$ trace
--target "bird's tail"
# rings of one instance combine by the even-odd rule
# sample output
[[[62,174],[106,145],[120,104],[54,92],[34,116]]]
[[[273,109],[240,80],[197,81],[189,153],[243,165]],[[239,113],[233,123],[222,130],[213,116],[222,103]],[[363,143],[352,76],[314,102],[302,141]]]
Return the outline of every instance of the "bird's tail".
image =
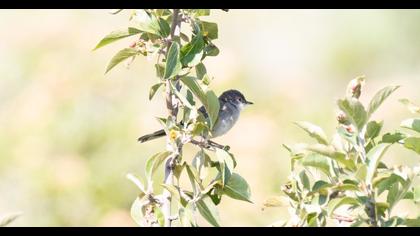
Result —
[[[161,137],[165,136],[165,132],[162,128],[162,130],[159,130],[153,133],[142,136],[137,139],[140,143],[144,143],[144,142],[148,141]]]

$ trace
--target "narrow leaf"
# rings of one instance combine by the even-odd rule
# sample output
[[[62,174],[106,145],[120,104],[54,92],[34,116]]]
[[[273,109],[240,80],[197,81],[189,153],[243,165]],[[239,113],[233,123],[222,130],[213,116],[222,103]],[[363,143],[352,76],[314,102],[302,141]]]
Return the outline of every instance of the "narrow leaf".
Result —
[[[214,125],[217,121],[219,111],[220,107],[219,100],[218,98],[212,90],[208,90],[206,94],[206,103],[204,104],[205,108],[208,113],[210,122],[210,129],[212,129]]]
[[[218,227],[220,227],[219,221],[219,215],[216,207],[212,200],[207,196],[204,197],[195,203],[199,212],[211,225]]]
[[[154,85],[153,85],[150,90],[149,95],[149,100],[151,100],[154,96],[157,91],[163,84],[164,83],[158,83]]]
[[[143,32],[138,29],[131,27],[127,28],[129,29],[114,31],[105,36],[95,47],[93,50],[95,50],[109,44],[118,40],[124,38],[141,33],[141,32]]]
[[[149,181],[150,181],[155,171],[164,161],[171,153],[172,152],[166,151],[165,152],[157,153],[147,160],[145,169],[146,175]]]
[[[400,125],[401,127],[410,129],[420,133],[420,119],[416,118],[410,118],[412,119],[407,119],[402,121]]]
[[[130,48],[126,48],[121,50],[111,59],[111,60],[108,65],[105,73],[109,72],[110,70],[123,61],[131,57],[135,56],[139,53],[136,49]]]
[[[338,207],[345,205],[360,205],[360,203],[357,199],[349,197],[342,197],[344,198],[340,198],[332,199],[328,204],[328,215],[331,216]]]
[[[173,42],[171,45],[170,49],[169,49],[166,63],[164,75],[164,79],[169,79],[175,76],[179,73],[182,68],[182,66],[180,62],[180,58],[179,51],[180,50],[179,45],[177,42]]]
[[[316,139],[319,143],[323,144],[328,145],[328,143],[326,135],[322,129],[320,127],[313,124],[309,122],[303,121],[299,122],[296,122],[294,123],[305,131],[312,137]]]
[[[397,89],[401,86],[388,86],[378,91],[371,100],[367,109],[367,114],[369,118],[379,107],[385,100],[388,97]]]
[[[372,183],[373,178],[376,172],[377,167],[382,157],[391,144],[383,143],[381,143],[374,147],[367,153],[368,167],[366,177],[366,183]]]

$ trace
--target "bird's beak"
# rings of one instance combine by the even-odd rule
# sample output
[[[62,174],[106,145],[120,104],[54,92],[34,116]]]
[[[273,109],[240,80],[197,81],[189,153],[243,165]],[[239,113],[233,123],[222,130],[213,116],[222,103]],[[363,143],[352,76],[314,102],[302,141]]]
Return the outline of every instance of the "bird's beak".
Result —
[[[244,102],[249,105],[255,104],[252,102],[248,101]]]

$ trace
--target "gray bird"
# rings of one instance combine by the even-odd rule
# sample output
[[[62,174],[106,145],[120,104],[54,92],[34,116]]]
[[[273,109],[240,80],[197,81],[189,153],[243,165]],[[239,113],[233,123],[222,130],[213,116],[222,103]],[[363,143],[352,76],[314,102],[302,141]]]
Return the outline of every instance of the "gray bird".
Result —
[[[218,115],[218,119],[213,127],[211,139],[223,135],[229,131],[234,125],[238,119],[241,112],[246,105],[254,104],[251,102],[246,100],[243,94],[236,90],[227,90],[220,95],[218,99],[219,99],[220,107]],[[165,136],[165,132],[163,129],[152,133],[138,138],[138,141],[142,143],[151,140],[164,136]],[[208,115],[203,105],[198,110],[207,120]]]

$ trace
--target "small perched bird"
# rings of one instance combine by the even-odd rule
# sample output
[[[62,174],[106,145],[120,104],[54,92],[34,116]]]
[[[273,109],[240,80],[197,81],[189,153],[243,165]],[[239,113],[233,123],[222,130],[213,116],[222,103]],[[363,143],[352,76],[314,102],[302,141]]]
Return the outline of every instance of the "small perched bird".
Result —
[[[223,135],[229,131],[234,125],[238,119],[241,112],[246,105],[254,104],[251,102],[246,100],[243,94],[236,90],[227,90],[220,95],[218,99],[219,99],[220,107],[217,120],[212,130],[211,134],[212,134],[211,138],[214,138]],[[138,141],[142,143],[151,140],[164,136],[165,136],[165,132],[163,129],[139,138],[138,137]],[[208,115],[203,105],[198,110],[207,120]]]

